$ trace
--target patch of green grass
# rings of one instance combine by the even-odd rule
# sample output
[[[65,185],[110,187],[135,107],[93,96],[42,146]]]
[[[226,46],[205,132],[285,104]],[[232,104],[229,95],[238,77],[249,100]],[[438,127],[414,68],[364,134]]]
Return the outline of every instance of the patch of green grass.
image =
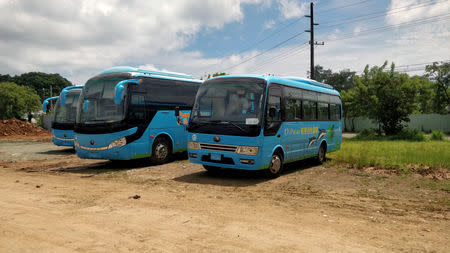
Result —
[[[328,157],[332,159],[331,163],[345,163],[354,165],[359,168],[374,166],[393,167],[403,169],[409,164],[415,164],[419,165],[443,167],[450,168],[450,142],[446,141],[434,141],[420,142],[384,140],[364,140],[346,139],[342,138],[341,150],[329,154]]]

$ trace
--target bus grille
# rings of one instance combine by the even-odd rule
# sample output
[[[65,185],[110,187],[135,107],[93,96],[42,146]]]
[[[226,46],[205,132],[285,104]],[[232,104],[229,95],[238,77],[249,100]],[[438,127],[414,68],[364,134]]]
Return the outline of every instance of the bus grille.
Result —
[[[221,151],[226,152],[235,152],[237,148],[237,146],[230,145],[226,145],[207,143],[200,143],[200,148],[203,150]]]

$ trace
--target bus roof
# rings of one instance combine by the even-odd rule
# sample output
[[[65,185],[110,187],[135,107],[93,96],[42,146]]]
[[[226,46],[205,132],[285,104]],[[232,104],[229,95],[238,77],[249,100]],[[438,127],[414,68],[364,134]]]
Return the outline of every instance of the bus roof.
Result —
[[[159,71],[149,70],[127,66],[116,66],[118,67],[113,67],[105,70],[100,73],[99,75],[105,74],[116,73],[121,73],[125,72],[130,73],[137,73],[142,74],[155,75],[173,77],[189,79],[194,79],[194,77],[186,74],[173,72],[165,72]]]
[[[269,82],[275,82],[292,86],[304,89],[312,90],[325,93],[339,95],[339,92],[330,85],[306,78],[291,76],[284,77],[280,77],[269,75],[227,75],[223,76],[219,76],[212,79],[232,77],[241,77],[256,78],[263,79]]]

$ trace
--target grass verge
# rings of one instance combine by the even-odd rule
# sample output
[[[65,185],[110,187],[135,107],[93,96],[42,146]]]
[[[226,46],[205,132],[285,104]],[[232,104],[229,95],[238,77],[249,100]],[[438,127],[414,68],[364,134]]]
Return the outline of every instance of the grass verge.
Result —
[[[420,142],[384,140],[359,140],[342,138],[341,150],[329,154],[328,157],[332,159],[330,163],[344,163],[356,165],[359,168],[371,166],[392,166],[401,168],[405,168],[410,164],[418,165],[450,168],[450,142],[446,141],[434,141]]]

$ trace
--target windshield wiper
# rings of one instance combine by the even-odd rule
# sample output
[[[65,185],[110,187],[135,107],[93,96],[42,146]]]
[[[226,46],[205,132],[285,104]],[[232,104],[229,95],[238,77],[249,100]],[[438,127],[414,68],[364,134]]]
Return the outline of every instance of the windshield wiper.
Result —
[[[217,120],[213,120],[208,122],[215,123],[226,124],[230,124],[237,128],[243,132],[246,133],[246,130],[242,128],[242,127],[231,121],[225,121]]]

